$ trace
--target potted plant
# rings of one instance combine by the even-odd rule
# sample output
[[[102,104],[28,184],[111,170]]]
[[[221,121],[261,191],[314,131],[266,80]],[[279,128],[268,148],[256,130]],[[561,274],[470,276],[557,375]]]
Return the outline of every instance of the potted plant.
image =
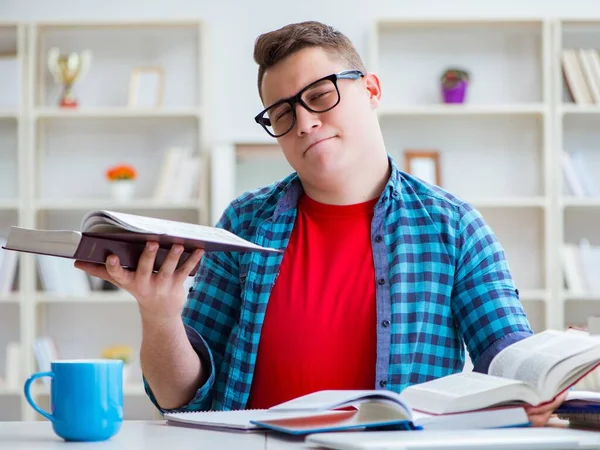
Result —
[[[131,371],[131,364],[133,357],[133,350],[130,346],[124,345],[113,345],[105,348],[102,352],[101,357],[107,359],[119,359],[123,361],[123,383],[128,382]]]
[[[111,194],[114,199],[120,202],[128,201],[132,199],[135,191],[135,180],[137,176],[135,168],[129,165],[123,164],[117,165],[108,168],[105,175],[111,184]]]
[[[460,68],[452,67],[445,70],[441,77],[441,84],[443,99],[444,103],[464,103],[465,98],[470,76],[466,70]]]

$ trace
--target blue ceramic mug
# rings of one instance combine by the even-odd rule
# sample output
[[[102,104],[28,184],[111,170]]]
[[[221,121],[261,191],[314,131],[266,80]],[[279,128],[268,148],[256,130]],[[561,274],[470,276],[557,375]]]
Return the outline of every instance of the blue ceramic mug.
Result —
[[[93,359],[89,360],[56,360],[51,363],[51,371],[35,373],[25,382],[24,393],[29,404],[39,413],[51,421],[55,434],[68,441],[103,441],[113,436],[120,430],[123,418],[123,361],[107,359]],[[52,412],[48,413],[40,408],[31,397],[31,384],[40,377],[51,377],[50,403]]]

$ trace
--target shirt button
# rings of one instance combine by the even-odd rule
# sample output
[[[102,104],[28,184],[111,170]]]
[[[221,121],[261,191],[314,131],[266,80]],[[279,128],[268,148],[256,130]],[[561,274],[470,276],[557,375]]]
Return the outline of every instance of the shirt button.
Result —
[[[383,239],[381,235],[376,235],[375,238],[375,242],[380,243]]]
[[[193,291],[193,287],[190,287],[188,292],[191,293]]]
[[[378,281],[378,284],[381,285],[385,284],[385,280],[384,278],[380,278]]]
[[[387,381],[385,380],[380,380],[379,384],[381,388],[382,387],[386,387],[387,385]]]
[[[386,319],[382,321],[381,325],[385,328],[389,327],[390,323],[391,322],[387,319]]]

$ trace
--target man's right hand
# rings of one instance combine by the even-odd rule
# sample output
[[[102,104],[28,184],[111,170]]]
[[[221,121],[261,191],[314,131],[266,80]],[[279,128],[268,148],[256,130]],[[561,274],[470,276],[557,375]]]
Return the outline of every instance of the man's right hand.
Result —
[[[160,269],[157,273],[153,273],[154,263],[158,247],[158,242],[148,242],[140,257],[136,271],[132,271],[122,268],[116,255],[108,256],[105,266],[98,264],[80,261],[75,261],[75,267],[83,270],[90,275],[106,280],[127,291],[137,300],[143,320],[155,323],[179,319],[187,297],[184,286],[184,282],[204,254],[204,250],[196,249],[180,268],[176,268],[183,250],[183,245],[175,245],[171,248]]]

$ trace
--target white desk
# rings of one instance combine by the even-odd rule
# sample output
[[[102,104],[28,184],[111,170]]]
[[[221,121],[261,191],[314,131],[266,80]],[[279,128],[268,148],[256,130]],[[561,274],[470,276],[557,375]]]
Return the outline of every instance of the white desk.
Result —
[[[258,432],[244,433],[213,431],[168,425],[163,421],[125,421],[119,433],[107,441],[95,443],[81,443],[65,442],[54,434],[50,422],[46,421],[36,421],[34,422],[0,422],[0,449],[15,450],[25,449],[30,450],[89,450],[99,448],[106,450],[173,450],[177,449],[186,450],[224,450],[233,449],[256,450],[283,450],[292,449],[296,450],[310,448],[304,444],[302,438],[289,438],[276,436]]]
[[[113,450],[224,450],[233,449],[256,450],[306,450],[315,448],[304,444],[304,438],[260,432],[235,432],[215,431],[170,425],[162,421],[124,421],[120,432],[108,441],[93,443],[80,443],[66,442],[56,436],[52,430],[50,422],[46,421],[24,422],[0,422],[0,449],[23,450],[88,450],[92,449]],[[565,422],[551,420],[551,427],[565,427]]]

